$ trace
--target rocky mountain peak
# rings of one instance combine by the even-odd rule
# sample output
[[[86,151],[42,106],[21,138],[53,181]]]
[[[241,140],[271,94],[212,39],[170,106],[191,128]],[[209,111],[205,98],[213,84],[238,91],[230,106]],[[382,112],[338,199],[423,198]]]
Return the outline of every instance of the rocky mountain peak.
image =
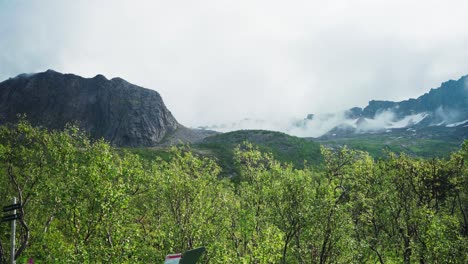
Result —
[[[165,137],[169,136],[182,127],[167,108],[158,92],[131,84],[120,78],[109,80],[104,76],[99,74],[92,78],[85,78],[72,74],[64,74],[51,70],[35,74],[23,74],[0,83],[0,123],[16,122],[18,114],[25,114],[30,122],[35,125],[40,125],[52,129],[61,129],[68,123],[73,123],[90,132],[91,136],[95,138],[104,138],[117,146],[151,146],[161,143]]]
[[[465,136],[468,131],[468,76],[464,76],[457,80],[451,80],[442,83],[439,88],[432,89],[428,92],[418,97],[398,102],[379,100],[371,100],[365,108],[355,107],[343,112],[336,113],[329,118],[322,114],[320,118],[312,119],[308,117],[301,127],[314,127],[330,129],[321,134],[327,137],[349,136],[353,132],[358,134],[383,132],[388,134],[394,130],[404,130],[413,133],[418,129],[424,129],[428,131],[439,130],[455,131],[460,135]]]

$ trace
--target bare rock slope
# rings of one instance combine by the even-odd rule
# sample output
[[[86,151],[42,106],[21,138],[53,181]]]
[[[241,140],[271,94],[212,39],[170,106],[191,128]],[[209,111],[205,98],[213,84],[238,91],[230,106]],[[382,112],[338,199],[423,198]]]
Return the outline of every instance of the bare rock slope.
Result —
[[[23,74],[0,83],[0,124],[16,122],[19,114],[25,114],[27,118],[32,124],[46,127],[50,129],[63,129],[68,123],[72,123],[89,132],[93,138],[103,138],[118,146],[129,146],[133,147],[148,146],[155,146],[165,142],[170,138],[169,142],[192,142],[204,137],[198,131],[187,128],[178,123],[166,106],[158,92],[134,85],[120,78],[106,79],[103,75],[98,75],[93,78],[85,78],[71,74],[64,74],[50,70],[40,73],[27,75]]]

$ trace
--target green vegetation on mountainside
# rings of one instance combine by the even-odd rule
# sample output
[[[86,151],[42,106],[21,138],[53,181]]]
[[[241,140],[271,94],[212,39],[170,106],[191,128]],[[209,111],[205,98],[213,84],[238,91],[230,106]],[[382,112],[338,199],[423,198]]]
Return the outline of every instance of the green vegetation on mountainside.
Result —
[[[212,136],[207,138],[201,143],[196,144],[189,146],[191,151],[197,154],[215,159],[222,168],[222,175],[227,176],[231,176],[239,172],[234,160],[234,151],[236,147],[244,142],[250,142],[263,152],[271,153],[276,160],[286,163],[290,163],[296,168],[304,168],[304,160],[307,164],[318,165],[323,161],[320,151],[320,144],[309,140],[292,136],[279,132],[260,130],[242,130]],[[145,160],[151,161],[159,157],[167,161],[170,157],[170,147],[164,148],[158,147],[156,148],[122,148],[131,153],[136,154]]]
[[[358,136],[350,138],[343,138],[322,140],[318,141],[325,146],[333,148],[338,148],[344,146],[354,149],[368,152],[373,158],[381,158],[387,156],[387,152],[390,151],[396,153],[404,153],[416,157],[426,158],[445,157],[460,147],[461,143],[456,140],[431,139],[423,138],[390,136],[382,134],[372,135]]]
[[[63,131],[51,131],[34,127],[23,121],[10,127],[0,126],[0,207],[9,205],[12,197],[18,197],[22,216],[17,229],[18,263],[25,263],[31,258],[37,263],[162,263],[165,255],[203,246],[208,250],[199,263],[405,263],[468,263],[468,141],[458,150],[445,158],[424,159],[390,153],[386,159],[375,160],[367,153],[346,148],[334,149],[321,148],[322,166],[305,166],[301,169],[279,161],[248,142],[234,147],[233,158],[239,173],[236,181],[220,176],[221,169],[214,159],[199,155],[187,148],[170,148],[167,161],[157,157],[144,164],[140,156],[116,149],[103,140],[92,141],[73,127]],[[7,263],[10,226],[3,223],[0,227],[0,263]],[[256,131],[249,138],[259,137],[268,142]],[[282,135],[266,133],[267,137],[276,138]],[[150,160],[154,157],[142,151]]]
[[[129,147],[127,148],[120,148],[121,153],[122,152],[126,152],[124,151],[137,155],[145,161],[153,161],[156,159],[161,158],[161,159],[166,161],[170,160],[171,156],[171,152],[170,152],[169,148],[155,148],[147,147],[133,148]]]
[[[309,164],[317,165],[323,161],[320,151],[320,144],[312,141],[278,132],[262,130],[240,130],[216,135],[206,138],[203,142],[193,146],[193,151],[208,154],[217,159],[221,167],[229,173],[235,171],[234,162],[234,150],[236,146],[247,141],[258,147],[260,151],[271,153],[276,160],[286,163],[290,163],[297,168],[304,168],[304,160]]]
[[[433,138],[410,136],[404,133],[396,134],[375,134],[357,135],[353,137],[345,138],[313,140],[295,137],[279,132],[259,130],[242,130],[217,135],[206,138],[203,142],[190,146],[191,151],[200,155],[216,159],[222,170],[222,175],[231,176],[239,173],[234,161],[234,150],[236,146],[246,141],[252,143],[263,152],[272,153],[273,157],[279,161],[293,164],[294,168],[304,168],[304,160],[309,164],[316,165],[321,163],[323,159],[320,153],[320,145],[336,149],[346,146],[350,148],[367,152],[374,158],[386,158],[389,152],[398,153],[405,153],[414,157],[428,158],[445,157],[461,146],[460,139],[447,137]],[[159,157],[166,161],[170,159],[170,148],[157,147],[155,148],[124,148],[128,152],[139,155],[144,160],[151,161]]]

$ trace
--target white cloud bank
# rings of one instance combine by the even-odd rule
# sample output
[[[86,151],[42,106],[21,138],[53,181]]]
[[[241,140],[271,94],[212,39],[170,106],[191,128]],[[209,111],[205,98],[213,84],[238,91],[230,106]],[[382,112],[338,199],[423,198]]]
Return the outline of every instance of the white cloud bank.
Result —
[[[363,118],[351,119],[346,117],[344,112],[340,112],[332,114],[323,114],[315,115],[313,119],[286,119],[274,121],[269,120],[249,119],[244,119],[233,123],[209,126],[203,128],[223,132],[246,129],[257,129],[279,131],[292,135],[303,137],[319,137],[337,127],[341,129],[350,129],[356,133],[360,133],[378,131],[382,131],[390,129],[396,129],[410,127],[418,124],[429,115],[426,113],[421,113],[405,116],[401,118],[397,118],[394,112],[388,110],[376,114],[374,118]]]

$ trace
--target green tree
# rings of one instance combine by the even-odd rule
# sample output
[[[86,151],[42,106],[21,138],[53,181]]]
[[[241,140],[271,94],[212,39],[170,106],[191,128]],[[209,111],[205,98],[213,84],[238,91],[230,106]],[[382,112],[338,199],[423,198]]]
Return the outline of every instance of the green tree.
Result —
[[[204,261],[210,260],[214,261],[231,254],[226,247],[225,242],[230,226],[228,214],[229,203],[232,199],[231,184],[227,179],[218,179],[220,168],[213,160],[194,156],[191,152],[181,149],[172,149],[171,158],[169,162],[157,160],[152,164],[150,190],[145,198],[147,203],[145,217],[140,221],[142,227],[153,240],[154,245],[158,250],[161,257],[168,253],[181,252],[201,246],[206,246],[208,252]]]

